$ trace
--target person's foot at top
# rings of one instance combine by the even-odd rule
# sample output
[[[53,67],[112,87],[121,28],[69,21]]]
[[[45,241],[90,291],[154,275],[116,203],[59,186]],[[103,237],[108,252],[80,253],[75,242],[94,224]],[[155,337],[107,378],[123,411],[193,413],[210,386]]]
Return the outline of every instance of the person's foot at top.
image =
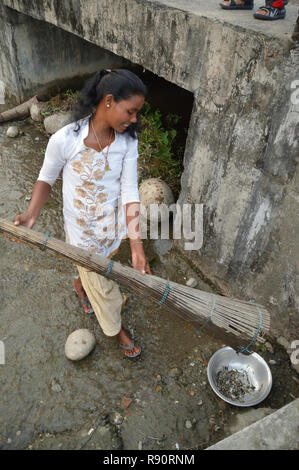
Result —
[[[265,5],[266,6],[261,7],[254,13],[254,17],[257,19],[266,20],[271,21],[280,19],[284,19],[286,15],[286,11],[285,6],[288,2],[288,0],[266,0]]]
[[[249,10],[253,9],[253,0],[225,0],[220,3],[221,8],[229,10]]]

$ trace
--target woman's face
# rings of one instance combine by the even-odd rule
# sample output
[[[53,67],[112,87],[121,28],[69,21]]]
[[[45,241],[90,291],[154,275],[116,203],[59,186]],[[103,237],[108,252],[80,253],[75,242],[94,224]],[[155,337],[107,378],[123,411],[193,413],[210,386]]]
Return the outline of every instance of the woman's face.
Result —
[[[128,126],[137,121],[137,114],[141,109],[144,103],[145,99],[143,95],[134,95],[128,99],[117,102],[114,99],[112,95],[111,95],[110,99],[107,99],[107,116],[110,126],[120,133],[124,132]]]

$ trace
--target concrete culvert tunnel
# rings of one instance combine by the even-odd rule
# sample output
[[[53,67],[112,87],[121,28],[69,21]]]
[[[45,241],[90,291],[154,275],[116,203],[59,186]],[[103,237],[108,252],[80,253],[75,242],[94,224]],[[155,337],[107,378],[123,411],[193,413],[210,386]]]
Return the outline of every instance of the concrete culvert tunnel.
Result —
[[[251,12],[223,12],[216,1],[150,0],[86,0],[50,1],[2,0],[0,7],[0,80],[4,90],[1,111],[37,95],[42,101],[71,89],[79,90],[87,77],[101,68],[129,68],[136,72],[150,88],[149,101],[152,110],[160,109],[162,126],[167,126],[167,115],[179,115],[179,121],[170,125],[177,130],[182,166],[174,193],[177,204],[203,205],[203,244],[198,250],[185,250],[186,237],[163,244],[163,240],[145,243],[153,271],[159,276],[181,283],[196,277],[200,289],[246,300],[253,299],[271,310],[271,343],[258,351],[271,365],[274,387],[268,398],[251,413],[240,412],[212,394],[206,376],[207,362],[211,356],[224,342],[213,333],[203,332],[200,338],[190,323],[154,308],[149,300],[124,289],[130,300],[123,321],[135,330],[144,349],[144,355],[134,364],[119,358],[119,347],[103,335],[94,317],[83,316],[78,301],[71,291],[75,272],[72,266],[36,250],[0,239],[2,308],[1,313],[0,340],[5,347],[5,364],[1,364],[0,449],[178,449],[204,449],[295,400],[298,396],[295,366],[290,360],[290,344],[299,337],[298,256],[298,99],[298,44],[293,31],[297,16],[297,1],[288,2],[286,20],[266,23],[254,20]],[[9,219],[26,209],[49,137],[28,119],[13,122],[21,128],[21,135],[15,140],[6,137],[7,123],[1,124],[0,217]],[[95,333],[98,348],[82,362],[71,363],[65,358],[63,349],[67,336],[77,328],[88,328]],[[47,234],[50,225],[53,236],[64,239],[60,179],[39,219],[37,230]],[[130,258],[129,246],[125,244],[116,259],[127,265]]]

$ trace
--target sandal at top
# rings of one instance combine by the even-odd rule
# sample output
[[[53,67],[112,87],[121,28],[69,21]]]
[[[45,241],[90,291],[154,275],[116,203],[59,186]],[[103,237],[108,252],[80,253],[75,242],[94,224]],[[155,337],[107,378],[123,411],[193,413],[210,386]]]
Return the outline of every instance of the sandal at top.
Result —
[[[281,9],[270,7],[263,6],[258,9],[259,10],[266,11],[267,13],[266,15],[262,14],[256,13],[255,12],[253,16],[257,19],[265,20],[267,21],[271,21],[280,19],[284,19],[286,15],[286,11],[284,7]]]
[[[230,5],[227,6],[220,3],[221,8],[225,9],[226,10],[252,10],[254,1],[252,0],[244,0],[244,3],[241,5],[237,5],[235,1],[236,0],[230,0]]]

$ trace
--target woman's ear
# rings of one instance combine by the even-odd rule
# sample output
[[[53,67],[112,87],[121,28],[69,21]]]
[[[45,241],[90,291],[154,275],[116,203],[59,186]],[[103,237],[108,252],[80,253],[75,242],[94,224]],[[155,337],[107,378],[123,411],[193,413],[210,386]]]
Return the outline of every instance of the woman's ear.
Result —
[[[114,98],[112,94],[107,94],[105,98],[105,106],[108,108],[110,108],[112,105],[114,101]]]

